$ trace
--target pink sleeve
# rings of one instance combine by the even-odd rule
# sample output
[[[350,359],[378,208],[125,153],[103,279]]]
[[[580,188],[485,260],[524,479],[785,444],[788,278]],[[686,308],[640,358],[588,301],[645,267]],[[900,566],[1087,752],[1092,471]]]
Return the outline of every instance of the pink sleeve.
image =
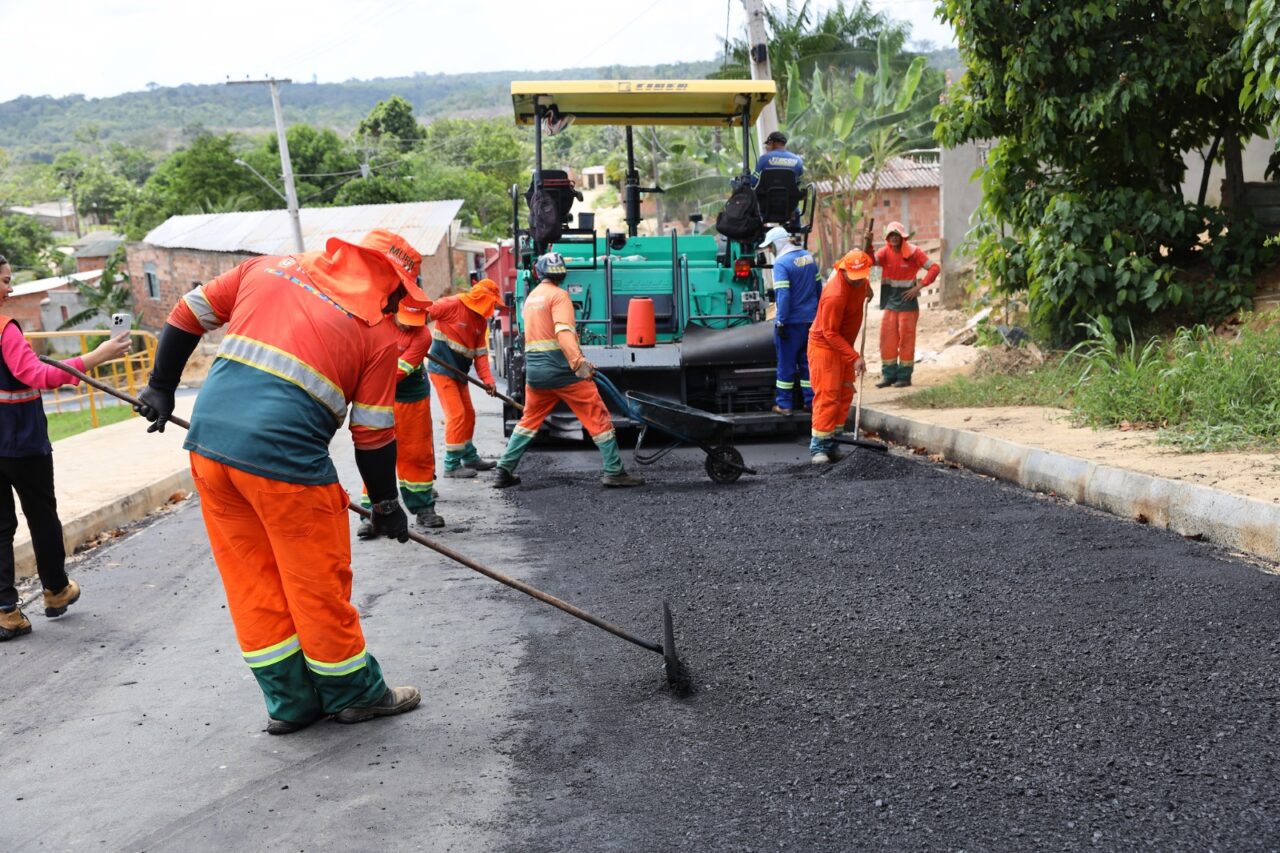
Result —
[[[0,336],[0,349],[5,365],[17,380],[34,389],[51,389],[67,384],[74,385],[79,383],[77,378],[55,367],[41,363],[15,321],[7,324]],[[84,372],[84,361],[78,356],[65,361],[69,365]]]

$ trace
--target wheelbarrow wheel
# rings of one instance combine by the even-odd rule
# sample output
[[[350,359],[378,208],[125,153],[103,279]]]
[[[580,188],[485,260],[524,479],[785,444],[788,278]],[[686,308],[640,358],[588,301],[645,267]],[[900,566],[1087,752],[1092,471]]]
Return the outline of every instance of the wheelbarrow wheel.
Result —
[[[721,484],[728,484],[736,482],[742,475],[744,468],[744,460],[741,454],[733,446],[722,445],[712,448],[707,454],[704,467],[709,477],[715,482]]]

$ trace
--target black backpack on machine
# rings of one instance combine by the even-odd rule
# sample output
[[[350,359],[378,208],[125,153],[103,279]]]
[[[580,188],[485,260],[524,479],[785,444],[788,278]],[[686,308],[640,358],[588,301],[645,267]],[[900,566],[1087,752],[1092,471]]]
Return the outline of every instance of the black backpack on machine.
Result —
[[[552,193],[535,190],[529,200],[530,220],[530,232],[535,242],[542,244],[552,243],[560,239],[563,234],[560,212],[556,196]]]
[[[748,180],[739,178],[735,181],[734,188],[724,208],[717,217],[716,229],[719,233],[732,240],[755,240],[760,234],[763,227],[763,222],[757,197]]]

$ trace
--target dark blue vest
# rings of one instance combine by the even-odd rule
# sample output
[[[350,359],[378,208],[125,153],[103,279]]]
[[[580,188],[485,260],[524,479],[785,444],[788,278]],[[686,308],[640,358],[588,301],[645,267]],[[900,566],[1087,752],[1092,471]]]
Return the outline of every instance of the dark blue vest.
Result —
[[[51,453],[47,424],[40,392],[30,388],[15,378],[8,365],[0,357],[0,457],[16,457],[37,456]],[[0,333],[15,321],[4,315],[0,315]]]

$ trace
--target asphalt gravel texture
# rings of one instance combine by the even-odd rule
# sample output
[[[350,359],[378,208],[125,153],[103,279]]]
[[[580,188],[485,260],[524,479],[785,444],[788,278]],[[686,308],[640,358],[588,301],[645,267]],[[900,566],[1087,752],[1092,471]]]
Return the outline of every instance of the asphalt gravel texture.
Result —
[[[535,582],[606,619],[659,641],[661,600],[672,601],[678,650],[692,671],[697,691],[682,699],[665,688],[660,658],[555,612],[532,621],[519,674],[526,690],[518,709],[509,850],[1271,850],[1280,848],[1279,577],[1213,547],[912,458],[857,450],[831,469],[747,457],[762,473],[731,486],[714,485],[687,455],[645,470],[651,482],[644,489],[602,490],[591,453],[575,468],[552,452],[531,452],[520,470],[525,485],[505,492],[521,522],[522,552],[538,566]]]

